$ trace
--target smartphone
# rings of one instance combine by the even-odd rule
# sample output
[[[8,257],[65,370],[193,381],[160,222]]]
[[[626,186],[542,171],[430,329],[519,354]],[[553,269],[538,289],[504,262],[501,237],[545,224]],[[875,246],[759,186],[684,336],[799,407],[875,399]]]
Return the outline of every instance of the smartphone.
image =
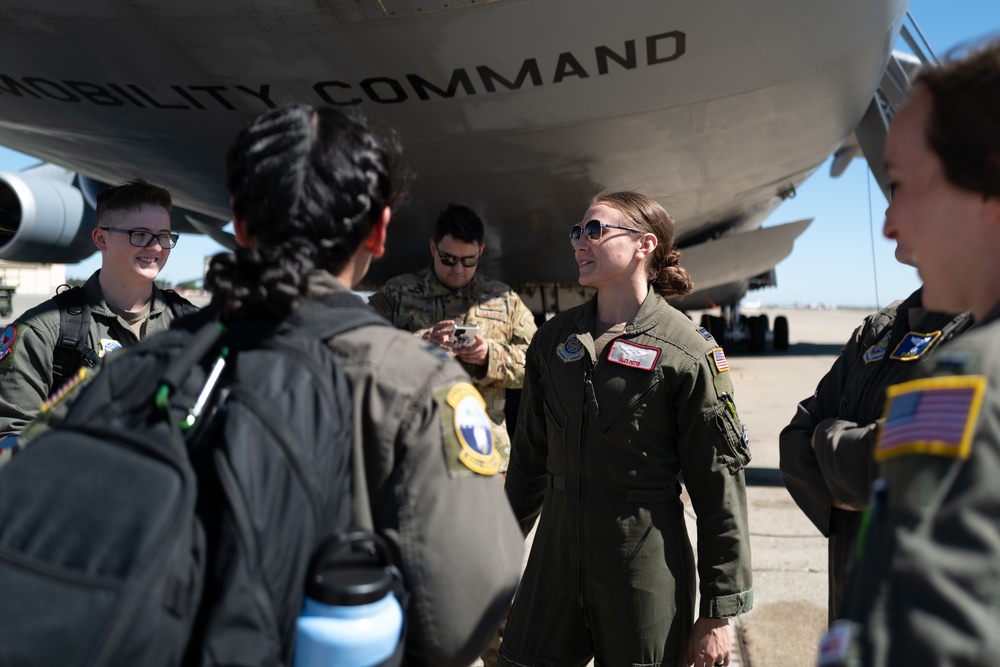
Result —
[[[451,343],[454,348],[460,348],[467,347],[473,343],[474,339],[479,332],[479,326],[474,324],[455,324]]]

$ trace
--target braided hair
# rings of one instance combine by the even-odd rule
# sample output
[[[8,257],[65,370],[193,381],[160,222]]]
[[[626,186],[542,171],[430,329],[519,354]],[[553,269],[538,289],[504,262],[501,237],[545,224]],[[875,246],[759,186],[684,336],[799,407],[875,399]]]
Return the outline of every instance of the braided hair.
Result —
[[[274,109],[260,116],[238,134],[227,154],[227,185],[231,194],[234,216],[245,224],[247,234],[255,240],[253,247],[240,247],[236,252],[217,255],[211,261],[205,283],[213,293],[212,301],[224,320],[284,319],[306,294],[309,275],[318,269],[336,273],[344,268],[399,189],[401,148],[394,133],[377,132],[361,112],[297,105]]]
[[[693,288],[693,282],[686,270],[680,266],[681,252],[674,247],[675,223],[667,211],[657,202],[648,196],[632,191],[603,191],[595,196],[589,206],[602,204],[618,211],[635,227],[645,232],[654,234],[657,238],[657,247],[646,265],[647,281],[651,288],[665,298],[687,295]]]

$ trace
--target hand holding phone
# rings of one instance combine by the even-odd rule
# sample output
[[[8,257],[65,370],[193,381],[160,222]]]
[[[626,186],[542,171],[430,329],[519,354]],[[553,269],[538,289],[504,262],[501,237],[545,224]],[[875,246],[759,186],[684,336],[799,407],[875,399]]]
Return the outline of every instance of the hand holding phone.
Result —
[[[455,324],[453,333],[451,339],[451,346],[455,348],[462,348],[470,346],[479,332],[479,326],[474,324]]]

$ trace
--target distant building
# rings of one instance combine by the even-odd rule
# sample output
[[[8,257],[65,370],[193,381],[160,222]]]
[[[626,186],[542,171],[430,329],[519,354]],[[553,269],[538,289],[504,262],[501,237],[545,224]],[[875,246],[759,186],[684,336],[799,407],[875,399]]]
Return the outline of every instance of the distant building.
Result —
[[[66,282],[66,264],[42,264],[11,262],[0,260],[0,285],[16,287],[19,295],[35,294],[40,295],[51,295],[55,293],[57,287]]]

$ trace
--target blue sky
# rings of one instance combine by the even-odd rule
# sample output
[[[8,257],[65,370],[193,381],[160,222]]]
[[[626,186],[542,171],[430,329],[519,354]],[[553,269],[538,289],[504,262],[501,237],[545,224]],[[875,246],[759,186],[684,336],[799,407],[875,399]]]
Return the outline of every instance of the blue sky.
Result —
[[[829,160],[799,188],[796,197],[783,203],[766,222],[766,226],[812,217],[815,221],[796,242],[794,252],[777,267],[778,286],[750,293],[747,298],[768,305],[814,304],[868,307],[881,306],[911,293],[920,284],[915,269],[898,264],[893,257],[894,245],[880,236],[886,203],[863,161],[857,158],[840,178],[829,177]],[[961,43],[989,34],[1000,34],[1000,0],[910,0],[910,12],[939,57]],[[175,283],[200,277],[203,258],[223,249],[211,239],[194,235],[185,235],[161,275],[165,279]],[[34,159],[0,147],[0,168],[14,171],[36,163]],[[86,277],[100,265],[99,255],[67,268],[67,277]]]

